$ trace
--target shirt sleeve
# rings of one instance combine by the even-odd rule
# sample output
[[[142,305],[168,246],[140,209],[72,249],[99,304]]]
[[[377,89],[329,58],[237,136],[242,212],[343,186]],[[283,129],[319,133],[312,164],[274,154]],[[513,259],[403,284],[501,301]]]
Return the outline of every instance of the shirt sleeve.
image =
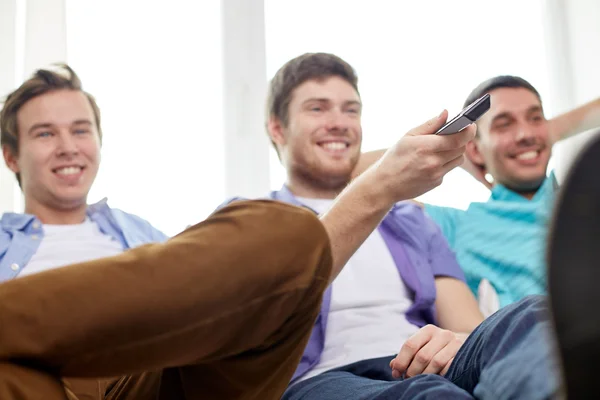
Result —
[[[150,222],[139,217],[131,214],[128,215],[133,218],[137,221],[137,223],[139,228],[145,230],[147,234],[150,239],[149,242],[156,242],[161,243],[167,241],[170,237],[161,231],[153,226]]]
[[[433,277],[442,276],[451,277],[465,282],[465,277],[463,272],[457,261],[456,256],[449,246],[440,228],[426,213],[422,207],[408,202],[397,203],[392,212],[394,216],[393,220],[396,225],[395,230],[401,234],[403,240],[411,243],[414,248],[428,265],[431,273]]]
[[[429,248],[429,261],[434,277],[442,276],[454,278],[464,282],[466,281],[464,273],[457,260],[455,254],[450,248],[439,226],[431,219],[427,215],[425,216],[426,222],[429,226],[429,238],[428,242]]]
[[[449,207],[436,206],[427,204],[424,207],[426,213],[438,226],[450,247],[455,248],[455,235],[458,224],[460,224],[465,211]]]
[[[156,228],[149,223],[148,224],[153,240],[157,242],[164,242],[168,240],[170,236],[168,236],[161,231]]]

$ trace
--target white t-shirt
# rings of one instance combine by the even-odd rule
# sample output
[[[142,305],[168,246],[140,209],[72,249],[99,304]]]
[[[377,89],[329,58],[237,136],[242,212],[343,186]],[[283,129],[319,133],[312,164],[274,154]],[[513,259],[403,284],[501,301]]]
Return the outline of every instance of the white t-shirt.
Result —
[[[44,236],[36,252],[28,263],[21,271],[17,277],[21,277],[64,266],[119,254],[123,251],[122,245],[110,236],[102,233],[96,223],[86,218],[84,223],[71,225],[43,225]]]
[[[324,348],[319,364],[301,379],[306,379],[332,369],[367,359],[388,356],[398,353],[403,343],[420,328],[408,322],[405,315],[412,302],[387,246],[380,233],[376,229],[351,258],[332,284],[332,298],[327,324]],[[299,198],[302,203],[321,214],[331,206],[333,200]]]

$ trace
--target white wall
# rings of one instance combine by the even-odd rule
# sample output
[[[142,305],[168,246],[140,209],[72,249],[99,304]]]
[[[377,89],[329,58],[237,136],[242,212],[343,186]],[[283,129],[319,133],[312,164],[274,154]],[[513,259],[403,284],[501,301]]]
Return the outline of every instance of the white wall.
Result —
[[[364,107],[361,119],[363,133],[362,150],[367,151],[390,146],[406,132],[446,108],[452,116],[458,112],[469,91],[481,82],[493,76],[509,74],[522,76],[530,81],[544,96],[551,91],[546,44],[546,30],[542,10],[543,0],[515,0],[491,1],[469,0],[413,2],[390,0],[379,0],[370,3],[359,0],[311,0],[293,1],[265,0],[267,41],[267,76],[272,76],[289,59],[305,52],[322,51],[332,52],[346,60],[356,69]],[[487,201],[491,193],[461,168],[449,172],[440,186],[419,197],[420,201],[430,204],[465,209],[474,201]],[[273,174],[272,187],[279,188],[285,179],[285,173],[273,151],[271,169]],[[476,49],[472,55],[456,58],[456,44],[464,42],[468,37],[469,49]],[[348,27],[360,27],[339,35],[339,25],[331,21],[332,15]],[[455,14],[461,9],[461,16],[469,24],[457,24],[446,16]],[[321,28],[317,30],[306,29],[306,20]],[[547,100],[546,105],[549,114],[553,114],[553,103]],[[512,26],[507,30],[507,20]],[[484,35],[472,34],[485,31]],[[431,28],[422,30],[426,24]]]
[[[224,121],[226,196],[243,196],[248,198],[263,197],[269,189],[269,144],[264,127],[264,108],[267,83],[265,44],[264,0],[222,0],[223,70]]]
[[[267,79],[265,53],[264,0],[221,0],[223,33],[223,60],[225,64],[223,78],[225,165],[218,165],[214,168],[225,168],[225,195],[241,194],[252,197],[265,193],[269,188],[269,145],[263,129],[263,110]],[[600,0],[545,0],[547,19],[546,30],[549,48],[553,51],[549,61],[552,71],[553,90],[551,102],[558,113],[576,105],[600,96]],[[66,0],[0,0],[0,91],[2,95],[11,90],[35,69],[67,58],[67,30],[65,22]],[[0,170],[0,211],[20,210],[22,206],[20,193],[14,182],[14,176],[2,166]],[[587,138],[583,135],[557,146],[555,163],[560,176]]]
[[[549,20],[556,23],[548,25],[548,39],[555,45],[550,47],[555,53],[551,65],[554,69],[554,76],[556,91],[552,92],[556,99],[556,103],[561,105],[561,111],[565,111],[575,106],[600,97],[600,0],[548,0]],[[562,178],[578,153],[595,131],[592,131],[567,140],[555,146],[556,167],[558,178]]]
[[[24,76],[21,78],[26,78],[36,70],[57,62],[64,62],[67,58],[66,5],[66,0],[26,0],[25,13],[25,44],[23,58]]]
[[[65,0],[0,0],[0,61],[0,95],[2,96],[11,91],[35,70],[66,59],[66,43]],[[6,168],[3,161],[0,170],[0,212],[9,211],[21,211],[23,207],[22,197],[13,174]]]
[[[16,0],[0,0],[0,61],[0,96],[2,96],[14,89],[16,81],[16,33],[16,25],[17,4]],[[0,212],[15,210],[16,206],[15,201],[15,179],[13,173],[5,167],[3,160],[0,164]]]

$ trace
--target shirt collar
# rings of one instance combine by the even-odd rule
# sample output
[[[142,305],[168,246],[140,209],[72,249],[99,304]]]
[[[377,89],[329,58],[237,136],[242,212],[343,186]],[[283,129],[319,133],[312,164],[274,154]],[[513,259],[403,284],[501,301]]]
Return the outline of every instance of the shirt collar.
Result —
[[[0,222],[0,226],[2,226],[3,230],[10,231],[21,231],[25,229],[28,224],[37,219],[35,216],[28,214],[23,214],[8,212],[10,213],[4,213]]]
[[[519,202],[528,201],[526,198],[514,191],[501,184],[496,184],[492,190],[490,200],[499,201],[504,201]],[[544,181],[531,200],[534,201],[538,201],[553,193],[557,187],[557,181],[553,170]]]
[[[106,212],[110,209],[108,205],[108,200],[106,197],[96,203],[89,205],[88,205],[86,213],[88,217],[90,217],[94,214],[99,213],[104,213]]]
[[[271,196],[273,199],[289,203],[298,206],[304,206],[294,195],[286,185],[284,184],[280,190],[272,192]]]
[[[271,198],[277,200],[289,203],[294,205],[311,209],[315,213],[317,212],[311,208],[306,206],[300,202],[285,184],[284,184],[280,190],[271,192]],[[399,204],[395,203],[392,208],[392,211],[399,208]]]
[[[38,218],[30,214],[8,212],[3,214],[0,220],[0,226],[7,231],[23,231],[31,223],[35,221],[39,222]],[[109,209],[107,202],[107,197],[98,202],[87,206],[86,215],[91,218],[94,214],[107,212]]]

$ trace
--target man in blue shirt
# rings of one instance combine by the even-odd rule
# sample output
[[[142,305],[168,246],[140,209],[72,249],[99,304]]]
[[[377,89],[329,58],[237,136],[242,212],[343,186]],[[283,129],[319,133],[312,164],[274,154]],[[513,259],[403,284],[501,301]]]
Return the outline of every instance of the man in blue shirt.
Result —
[[[553,172],[547,177],[547,170],[553,144],[566,137],[600,126],[600,99],[549,120],[545,117],[541,98],[537,90],[526,80],[513,76],[498,76],[484,82],[474,89],[465,102],[465,106],[486,93],[491,94],[491,109],[477,121],[477,136],[467,147],[465,168],[492,190],[488,202],[473,202],[466,210],[423,204],[427,213],[440,227],[465,273],[466,281],[473,293],[477,295],[484,280],[491,283],[501,307],[521,299],[528,295],[546,293],[544,253],[548,218],[557,185]],[[363,155],[357,174],[384,152],[374,151]]]
[[[55,70],[40,70],[8,96],[0,115],[1,143],[6,164],[15,174],[24,195],[25,214],[5,213],[0,220],[0,283],[6,281],[73,264],[118,254],[128,249],[152,242],[163,242],[168,238],[148,222],[134,215],[109,207],[106,200],[91,205],[87,205],[87,197],[100,165],[100,149],[102,137],[99,109],[93,97],[83,91],[78,77],[67,65]],[[95,381],[70,381],[71,389],[79,396],[101,391],[105,382]]]
[[[109,207],[105,200],[93,205],[87,205],[87,197],[100,165],[100,150],[102,135],[99,110],[92,96],[82,91],[79,79],[69,67],[64,66],[58,71],[40,70],[7,97],[1,116],[1,143],[6,164],[14,172],[24,195],[25,214],[5,213],[0,220],[0,282],[65,265],[116,254],[122,251],[142,244],[166,240],[166,236],[139,217]]]

